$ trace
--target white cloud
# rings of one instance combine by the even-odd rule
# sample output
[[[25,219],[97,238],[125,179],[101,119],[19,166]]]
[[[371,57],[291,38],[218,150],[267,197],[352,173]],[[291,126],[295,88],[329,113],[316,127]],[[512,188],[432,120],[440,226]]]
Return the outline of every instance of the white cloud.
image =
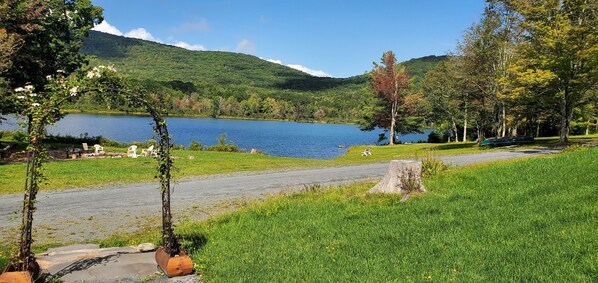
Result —
[[[304,72],[313,76],[322,77],[332,77],[331,75],[321,70],[315,70],[296,64],[285,64],[280,60],[259,58],[273,63],[274,63],[286,66],[300,71]]]
[[[304,66],[296,64],[284,64],[281,60],[271,59],[266,59],[260,58],[266,61],[286,66],[306,73],[314,76],[323,77],[331,77],[331,75],[321,70],[314,70]],[[135,38],[140,39],[162,43],[161,41],[153,36],[153,35],[143,28],[135,28],[124,34],[125,37]],[[254,43],[249,39],[246,38],[239,41],[236,48],[236,52],[251,54],[254,53],[256,48]],[[122,36],[122,32],[104,20],[103,22],[93,27],[93,30],[99,31],[111,34]],[[207,21],[203,20],[197,23],[190,23],[182,25],[179,29],[180,31],[189,30],[207,31]],[[179,41],[172,45],[190,50],[199,51],[203,51],[207,50],[202,44],[191,44],[181,41]],[[221,51],[226,51],[227,48]]]
[[[331,75],[330,75],[325,72],[321,70],[314,70],[301,65],[293,64],[288,64],[287,66],[294,69],[307,73],[314,76],[321,77],[331,77]]]
[[[265,60],[269,62],[270,62],[278,64],[283,65],[283,64],[281,60],[269,59],[264,59]],[[260,58],[262,59],[264,58]]]
[[[161,41],[157,39],[152,36],[148,31],[143,28],[135,28],[137,29],[133,29],[123,35],[126,37],[135,38],[145,40],[157,42]]]
[[[93,30],[111,34],[121,36],[124,34],[114,26],[111,25],[105,20],[100,23],[101,24],[96,25],[91,29]]]
[[[152,34],[143,28],[135,28],[124,34],[125,37],[135,38],[140,39],[162,43],[159,39],[155,38]],[[93,31],[94,30],[107,33],[120,36],[123,36],[122,32],[114,26],[110,25],[105,19],[103,22],[93,27]],[[172,45],[186,49],[190,50],[199,51],[203,51],[207,49],[204,46],[199,44],[191,44],[181,41],[179,41]]]
[[[251,40],[247,39],[243,39],[239,41],[236,48],[236,51],[240,53],[253,54],[255,50],[255,45]]]
[[[179,41],[174,44],[174,46],[180,47],[189,50],[200,51],[204,51],[207,49],[202,45],[198,44],[194,45],[189,44],[185,42]]]

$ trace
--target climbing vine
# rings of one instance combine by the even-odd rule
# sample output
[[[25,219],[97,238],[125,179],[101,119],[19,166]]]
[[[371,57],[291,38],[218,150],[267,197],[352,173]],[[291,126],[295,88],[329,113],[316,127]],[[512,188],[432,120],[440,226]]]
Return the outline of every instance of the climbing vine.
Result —
[[[145,107],[154,120],[154,129],[159,139],[159,149],[157,158],[157,177],[160,181],[160,189],[162,196],[162,238],[165,251],[173,256],[180,252],[180,246],[172,228],[172,217],[170,207],[170,173],[173,163],[170,153],[171,144],[166,123],[160,112],[146,100],[141,90],[133,88],[125,79],[117,75],[115,69],[110,66],[98,66],[86,71],[66,77],[62,72],[46,77],[49,83],[45,85],[43,90],[37,90],[31,84],[14,89],[16,104],[20,110],[20,114],[27,118],[28,138],[27,157],[28,157],[25,187],[19,248],[9,264],[7,270],[23,271],[30,270],[35,278],[40,270],[30,249],[33,242],[32,231],[36,199],[40,184],[44,179],[42,163],[47,159],[46,148],[43,143],[46,126],[53,124],[61,118],[60,107],[63,103],[85,94],[95,95],[99,99],[115,101],[132,105]]]

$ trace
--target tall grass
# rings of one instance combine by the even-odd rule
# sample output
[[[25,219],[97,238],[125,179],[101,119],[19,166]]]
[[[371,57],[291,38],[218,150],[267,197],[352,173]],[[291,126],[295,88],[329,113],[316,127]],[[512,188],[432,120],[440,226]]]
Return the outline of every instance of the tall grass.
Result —
[[[598,148],[520,162],[507,162],[453,170],[425,180],[429,193],[417,196],[404,203],[396,196],[365,194],[374,183],[365,183],[325,190],[314,188],[288,196],[277,196],[242,210],[201,223],[184,223],[177,231],[207,282],[395,282],[523,282],[596,282],[598,276]]]

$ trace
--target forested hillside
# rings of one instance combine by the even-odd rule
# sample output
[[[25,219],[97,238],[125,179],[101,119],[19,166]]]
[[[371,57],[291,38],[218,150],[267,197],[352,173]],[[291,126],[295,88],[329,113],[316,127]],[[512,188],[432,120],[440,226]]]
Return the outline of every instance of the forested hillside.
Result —
[[[345,122],[351,122],[360,118],[362,109],[371,96],[367,88],[368,77],[363,74],[348,78],[328,78],[316,77],[285,66],[269,62],[254,56],[237,53],[213,51],[193,51],[152,42],[91,31],[80,52],[91,56],[91,64],[110,64],[115,66],[118,71],[144,83],[150,94],[163,103],[163,107],[173,114],[183,114],[215,117],[219,116],[297,120],[311,120]],[[404,63],[411,69],[417,83],[424,74],[444,57],[429,56],[423,58],[410,60]],[[109,110],[135,111],[108,105],[98,105],[84,98],[71,106],[86,111]]]

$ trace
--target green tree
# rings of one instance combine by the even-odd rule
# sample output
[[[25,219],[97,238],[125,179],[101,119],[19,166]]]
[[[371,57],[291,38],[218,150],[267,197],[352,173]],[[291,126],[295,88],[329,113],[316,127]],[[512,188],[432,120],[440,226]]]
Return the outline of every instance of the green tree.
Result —
[[[442,125],[446,125],[453,133],[454,141],[459,141],[458,125],[464,128],[463,137],[463,141],[466,141],[467,129],[467,107],[468,103],[467,98],[462,90],[463,88],[462,76],[458,65],[461,58],[452,55],[449,59],[439,63],[426,74],[423,84],[425,95],[431,107],[431,115],[433,120]]]
[[[464,35],[463,41],[458,45],[459,68],[463,78],[461,90],[468,99],[466,109],[471,111],[469,115],[477,130],[478,144],[485,138],[486,131],[492,129],[497,135],[501,135],[499,128],[504,125],[506,129],[506,124],[500,121],[506,122],[506,104],[501,98],[502,91],[499,79],[505,74],[512,56],[506,40],[502,35],[504,28],[499,14],[494,12],[491,6],[486,9],[480,23],[475,23]]]
[[[68,75],[80,67],[85,63],[84,55],[80,54],[79,50],[83,43],[82,38],[87,35],[89,29],[102,20],[102,8],[92,5],[90,0],[67,1],[61,0],[3,0],[0,6],[4,10],[0,15],[0,29],[4,29],[8,37],[18,38],[20,42],[11,57],[11,65],[1,74],[8,82],[10,87],[17,87],[29,83],[40,89],[47,83],[46,77],[54,74],[59,70]]]
[[[90,0],[1,0],[0,5],[0,48],[2,52],[0,56],[0,78],[6,83],[6,88],[10,90],[27,84],[32,85],[39,90],[43,90],[48,81],[46,77],[56,74],[60,69],[66,76],[85,64],[84,55],[80,54],[79,50],[82,45],[82,37],[86,36],[89,29],[102,20],[102,8],[92,5]],[[14,111],[12,103],[2,103],[0,109],[2,113]],[[5,102],[8,95],[5,91],[0,94]]]
[[[13,66],[13,62],[16,53],[23,44],[24,40],[22,34],[9,31],[9,25],[18,26],[23,30],[31,32],[41,29],[40,25],[33,23],[40,17],[40,13],[33,7],[21,7],[21,14],[15,11],[18,6],[16,1],[1,1],[0,4],[0,114],[14,112],[14,102],[9,94],[9,86],[6,80],[5,75],[9,69]]]
[[[198,98],[197,102],[194,105],[194,110],[201,114],[209,114],[213,112],[212,108],[213,106],[213,102],[211,99],[207,98]]]
[[[571,129],[571,123],[575,108],[588,104],[596,95],[598,76],[598,0],[568,0],[556,1],[514,0],[509,2],[510,6],[521,18],[520,25],[524,32],[525,40],[518,45],[519,60],[510,69],[519,82],[520,92],[535,95],[535,99],[554,105],[560,116],[560,142],[567,142]],[[538,93],[539,88],[542,92]]]
[[[220,112],[225,115],[228,116],[235,116],[240,114],[240,106],[238,101],[232,96],[230,96],[221,104],[220,108]]]
[[[291,104],[289,102],[285,101],[276,101],[276,102],[273,106],[273,114],[275,118],[283,119],[287,119],[293,115],[293,108]]]
[[[261,109],[261,111],[264,115],[266,117],[274,117],[275,115],[274,111],[278,103],[275,98],[270,97],[266,97],[263,101]]]

